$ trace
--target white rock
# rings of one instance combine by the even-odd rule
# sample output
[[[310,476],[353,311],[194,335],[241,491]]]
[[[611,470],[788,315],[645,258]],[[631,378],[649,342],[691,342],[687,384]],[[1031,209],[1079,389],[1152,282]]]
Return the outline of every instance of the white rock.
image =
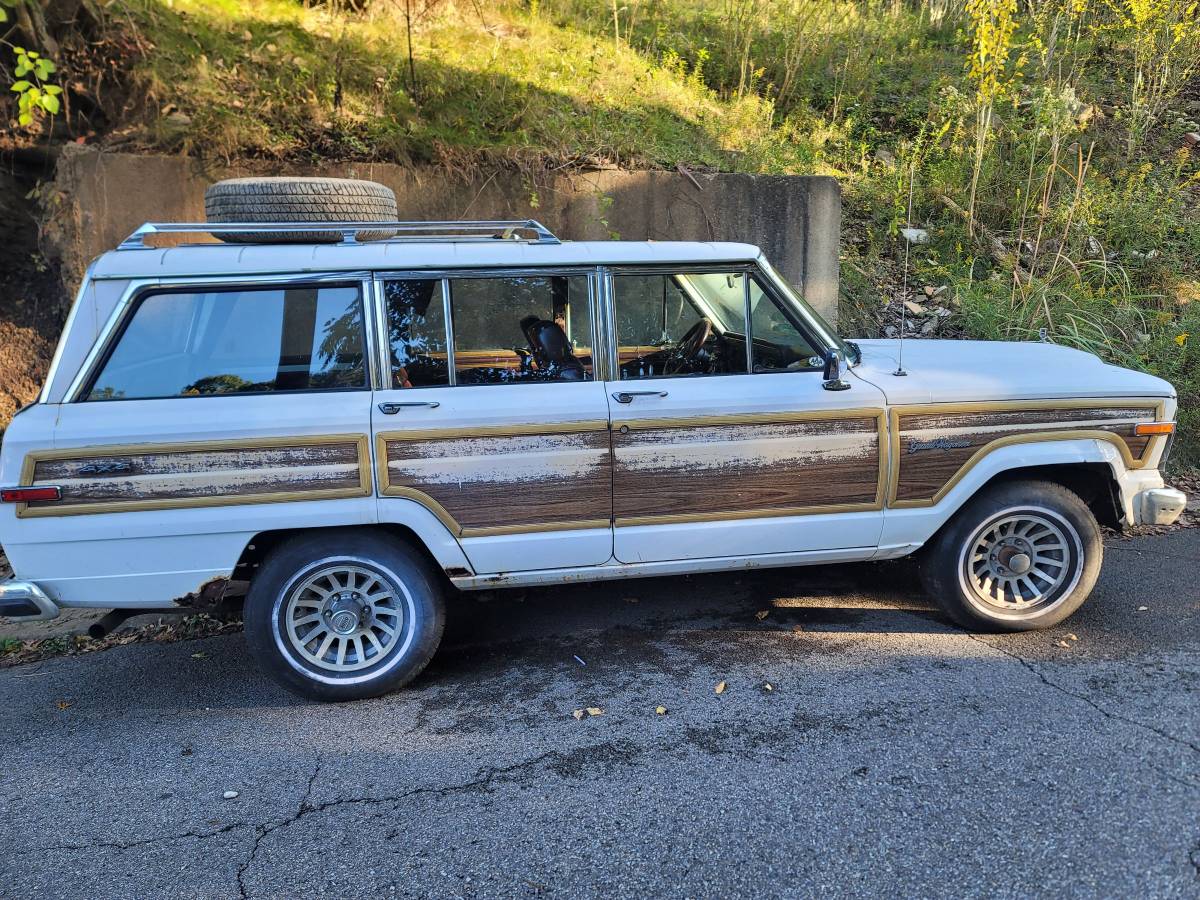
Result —
[[[223,799],[227,800],[237,798],[240,792],[232,790],[226,790],[223,794]]]

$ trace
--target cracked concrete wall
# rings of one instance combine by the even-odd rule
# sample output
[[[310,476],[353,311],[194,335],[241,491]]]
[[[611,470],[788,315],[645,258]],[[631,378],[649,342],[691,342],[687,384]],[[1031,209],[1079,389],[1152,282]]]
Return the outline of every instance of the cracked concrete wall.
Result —
[[[258,174],[297,174],[363,178],[381,182],[396,191],[401,219],[538,218],[563,239],[729,240],[756,243],[779,270],[831,322],[837,318],[841,200],[838,182],[827,176],[690,175],[681,172],[609,170],[567,174],[498,172],[472,179],[429,168],[414,168],[382,163],[340,163],[317,167],[209,166],[190,158],[112,153],[74,146],[65,149],[58,165],[53,211],[47,234],[63,263],[64,281],[73,290],[90,260],[113,247],[144,221],[204,221],[204,188],[218,179]]]

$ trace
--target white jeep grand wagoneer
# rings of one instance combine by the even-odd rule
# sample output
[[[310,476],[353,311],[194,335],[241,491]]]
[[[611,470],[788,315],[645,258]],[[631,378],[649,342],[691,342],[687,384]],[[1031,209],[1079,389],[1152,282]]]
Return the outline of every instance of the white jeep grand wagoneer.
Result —
[[[1058,623],[1084,603],[1100,572],[1102,524],[1170,523],[1185,503],[1159,476],[1172,436],[1176,394],[1165,381],[1048,343],[908,342],[901,374],[894,340],[844,341],[807,306],[753,245],[726,243],[561,242],[536,222],[399,223],[383,189],[363,183],[283,179],[224,182],[210,189],[208,224],[143,227],[90,267],[38,401],[18,414],[2,437],[0,539],[17,577],[0,588],[0,614],[48,619],[65,606],[133,610],[209,606],[243,594],[246,637],[264,667],[287,686],[319,699],[357,698],[392,690],[418,675],[439,646],[448,591],[894,557],[920,552],[927,590],[952,620],[969,629],[1033,629]],[[220,241],[151,248],[145,239],[161,232],[208,232]],[[330,223],[330,209],[357,221]]]

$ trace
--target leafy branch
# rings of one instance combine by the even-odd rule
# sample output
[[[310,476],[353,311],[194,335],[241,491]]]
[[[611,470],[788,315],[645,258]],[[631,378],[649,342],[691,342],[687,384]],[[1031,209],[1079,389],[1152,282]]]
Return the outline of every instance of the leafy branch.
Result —
[[[12,44],[0,37],[0,43],[11,48],[15,56],[13,75],[16,79],[9,89],[18,94],[18,121],[21,126],[30,126],[38,114],[57,115],[61,109],[62,87],[48,82],[57,69],[55,62],[36,51]],[[28,19],[28,10],[24,5],[28,0],[0,0],[0,23],[9,21],[9,10],[13,10],[20,19]],[[33,30],[22,26],[22,30]]]

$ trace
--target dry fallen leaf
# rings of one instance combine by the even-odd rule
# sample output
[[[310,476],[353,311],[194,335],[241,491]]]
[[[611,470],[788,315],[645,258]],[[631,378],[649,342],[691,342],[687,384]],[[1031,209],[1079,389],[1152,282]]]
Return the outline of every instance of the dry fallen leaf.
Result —
[[[585,713],[585,709],[575,709],[572,714],[576,720],[580,720],[584,717]]]
[[[668,711],[665,706],[660,705],[656,707],[655,713],[659,715],[665,715]]]
[[[207,658],[207,654],[204,652],[199,652],[191,654],[191,658],[196,659],[203,659]]]
[[[598,716],[603,715],[604,712],[602,708],[598,707],[589,707],[585,710],[589,716]]]
[[[714,691],[718,695],[722,694],[725,690],[727,686],[726,681],[721,681],[716,684]]]
[[[1067,639],[1071,641],[1078,641],[1079,639],[1077,635],[1073,633],[1068,633],[1066,636]]]
[[[59,710],[65,710],[69,708],[73,705],[71,701],[59,700],[56,705]]]
[[[1070,645],[1067,641],[1061,640],[1057,641],[1055,645],[1061,648],[1069,649]]]
[[[764,620],[769,614],[769,610],[760,610],[755,614],[756,618],[760,621]]]

